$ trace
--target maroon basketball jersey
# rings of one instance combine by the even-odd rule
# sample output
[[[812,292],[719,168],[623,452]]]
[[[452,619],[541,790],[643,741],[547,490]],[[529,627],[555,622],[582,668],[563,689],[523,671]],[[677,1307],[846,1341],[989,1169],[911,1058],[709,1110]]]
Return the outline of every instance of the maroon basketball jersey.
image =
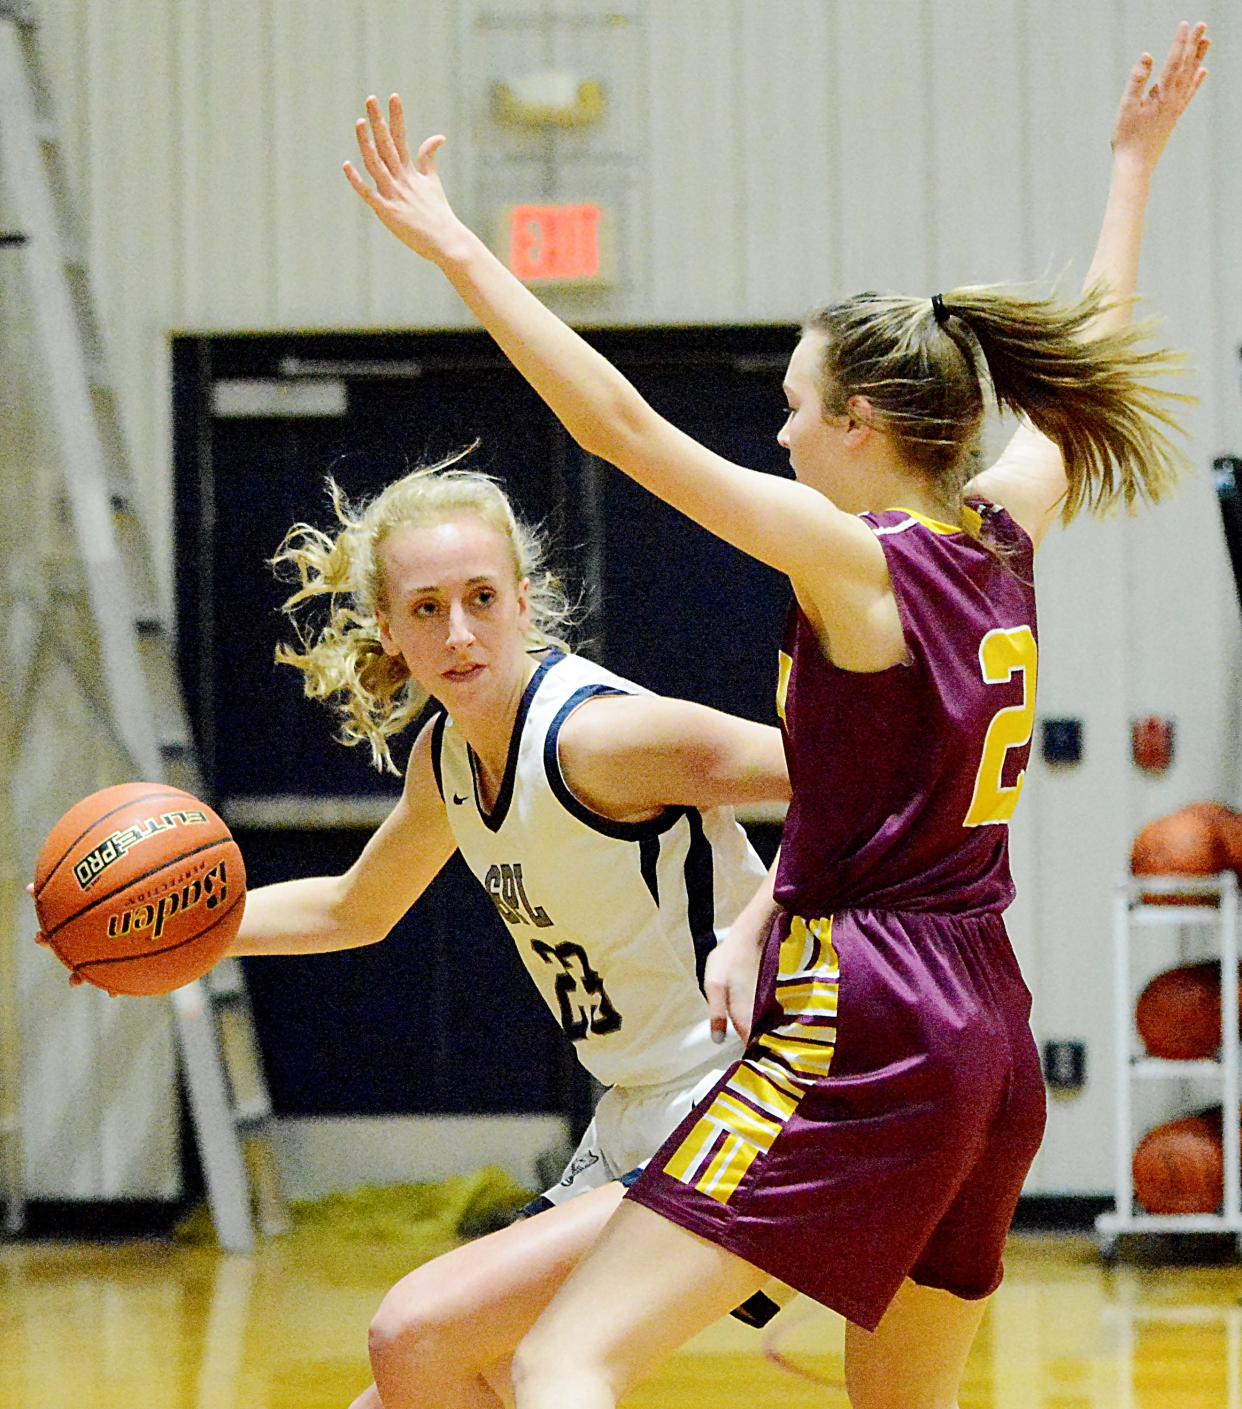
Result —
[[[827,915],[846,908],[958,911],[1002,910],[1014,897],[1008,861],[1008,822],[1015,810],[1029,756],[1038,668],[1032,543],[1001,507],[972,499],[963,513],[970,532],[900,509],[861,515],[883,546],[907,645],[909,661],[877,673],[841,670],[826,658],[809,623],[794,604],[788,623],[778,690],[793,796],[783,835],[775,898],[787,910],[803,916]]]

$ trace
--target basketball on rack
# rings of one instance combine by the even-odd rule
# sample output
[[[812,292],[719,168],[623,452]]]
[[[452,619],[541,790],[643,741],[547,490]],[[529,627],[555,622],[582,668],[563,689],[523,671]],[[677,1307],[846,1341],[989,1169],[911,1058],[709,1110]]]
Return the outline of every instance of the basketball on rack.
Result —
[[[221,958],[238,931],[244,910],[245,876],[241,854],[225,823],[213,810],[187,792],[163,784],[137,782],[106,788],[76,804],[55,824],[38,855],[33,896],[41,930],[39,937],[70,971],[72,983],[88,982],[112,994],[145,995],[168,993],[202,976]]]
[[[1224,1183],[1221,1109],[1215,1108],[1157,1126],[1144,1136],[1133,1154],[1132,1168],[1134,1189],[1138,1201],[1147,1212],[1155,1214],[1190,1214],[1215,1212],[1222,1204]]]
[[[1221,866],[1234,871],[1242,881],[1242,814],[1228,806],[1216,802],[1195,804],[1189,810],[1201,810],[1214,820],[1223,854]]]
[[[1153,1057],[1174,1060],[1194,1060],[1214,1057],[1221,1043],[1221,972],[1219,960],[1177,966],[1155,976],[1142,991],[1136,1004],[1135,1023],[1148,1054]],[[1242,1015],[1242,999],[1240,995],[1239,1006]]]
[[[1227,866],[1228,861],[1219,818],[1203,804],[1194,804],[1168,816],[1155,820],[1140,830],[1134,841],[1131,854],[1131,872],[1136,876],[1213,876]],[[1189,892],[1185,894],[1144,894],[1144,903],[1170,905],[1204,903],[1202,899]]]

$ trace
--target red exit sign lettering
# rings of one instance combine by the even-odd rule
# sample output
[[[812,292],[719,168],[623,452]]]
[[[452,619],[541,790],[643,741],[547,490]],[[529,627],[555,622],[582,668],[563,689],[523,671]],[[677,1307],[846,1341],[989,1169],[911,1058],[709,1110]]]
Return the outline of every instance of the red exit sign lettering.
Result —
[[[512,207],[506,212],[505,227],[506,262],[514,274],[525,283],[553,283],[596,284],[607,282],[609,275],[605,232],[608,214],[597,204],[547,205],[526,204]]]

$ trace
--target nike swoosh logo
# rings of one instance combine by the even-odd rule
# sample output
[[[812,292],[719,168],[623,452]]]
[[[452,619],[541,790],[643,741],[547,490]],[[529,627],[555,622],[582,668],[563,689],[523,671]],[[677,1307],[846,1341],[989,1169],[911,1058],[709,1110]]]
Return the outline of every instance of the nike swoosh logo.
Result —
[[[467,800],[467,796],[463,795],[460,796],[455,793],[453,795],[453,802],[457,805],[463,805]]]

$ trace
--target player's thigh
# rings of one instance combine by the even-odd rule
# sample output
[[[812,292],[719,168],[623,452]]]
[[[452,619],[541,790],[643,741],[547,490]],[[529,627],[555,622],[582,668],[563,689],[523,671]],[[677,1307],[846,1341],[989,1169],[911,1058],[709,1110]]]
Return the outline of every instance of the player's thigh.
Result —
[[[618,1210],[518,1348],[513,1367],[516,1381],[537,1381],[567,1365],[588,1366],[604,1375],[618,1397],[675,1351],[684,1342],[746,1300],[769,1280],[767,1273],[704,1238],[678,1226],[643,1206],[628,1201]]]
[[[987,1306],[987,1299],[965,1300],[943,1290],[921,1286],[906,1280],[873,1334],[848,1324],[845,1339],[845,1376],[852,1409],[955,1409],[960,1381],[972,1343]]]
[[[473,1364],[481,1367],[509,1354],[601,1232],[623,1197],[624,1189],[616,1181],[457,1248],[408,1273],[387,1294],[372,1324],[372,1351],[411,1339],[440,1343],[458,1355],[465,1351]]]

